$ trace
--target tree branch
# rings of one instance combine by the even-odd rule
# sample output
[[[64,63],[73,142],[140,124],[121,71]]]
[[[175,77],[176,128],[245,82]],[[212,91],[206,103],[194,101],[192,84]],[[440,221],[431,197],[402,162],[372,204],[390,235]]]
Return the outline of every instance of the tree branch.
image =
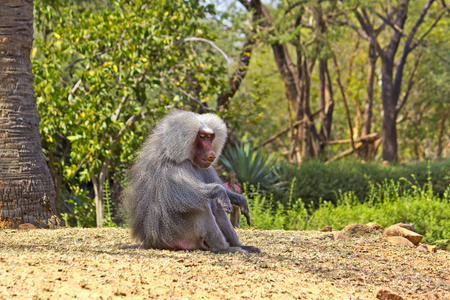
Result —
[[[445,13],[449,11],[449,7],[446,6],[444,10],[441,13],[436,19],[435,21],[425,33],[420,37],[418,41],[417,41],[412,45],[410,46],[411,50],[415,49],[418,45],[422,43],[424,39],[438,23]]]
[[[372,142],[376,140],[382,136],[380,134],[375,132],[376,133],[372,133],[354,140],[354,142],[361,142],[365,143]],[[331,145],[342,144],[351,143],[351,139],[347,139],[343,140],[338,140],[326,141],[320,142],[320,144],[325,145]]]
[[[402,99],[401,103],[396,106],[396,112],[398,113],[402,108],[406,102],[412,87],[413,83],[413,79],[421,57],[422,56],[423,48],[422,48],[415,61],[413,68],[412,68],[408,82],[407,88],[405,94]]]
[[[212,47],[217,51],[224,57],[228,64],[232,64],[232,59],[228,57],[226,53],[221,49],[213,42],[209,40],[202,38],[194,37],[190,37],[178,41],[174,43],[168,45],[163,48],[163,50],[166,50],[172,46],[187,42],[195,42],[197,41],[209,44]]]
[[[353,151],[357,151],[356,150],[353,138],[353,129],[350,115],[349,111],[346,97],[341,80],[340,79],[340,72],[339,67],[337,63],[336,56],[333,56],[333,62],[335,66],[337,75],[337,82],[341,93],[345,108],[350,134],[351,144]]]
[[[255,147],[255,149],[262,147],[272,142],[278,138],[280,136],[287,132],[292,128],[298,127],[300,125],[306,120],[304,119],[303,119],[293,123],[292,125],[284,129],[272,136],[268,139],[261,143],[259,146]],[[312,121],[322,110],[323,112],[323,108],[314,113],[311,117]]]
[[[410,33],[409,33],[403,49],[402,55],[396,71],[393,89],[393,100],[397,103],[400,93],[404,67],[406,63],[406,59],[408,55],[412,50],[411,45],[415,35],[417,33],[418,29],[423,22],[428,10],[432,4],[436,0],[428,0],[421,11],[420,14],[412,28]]]

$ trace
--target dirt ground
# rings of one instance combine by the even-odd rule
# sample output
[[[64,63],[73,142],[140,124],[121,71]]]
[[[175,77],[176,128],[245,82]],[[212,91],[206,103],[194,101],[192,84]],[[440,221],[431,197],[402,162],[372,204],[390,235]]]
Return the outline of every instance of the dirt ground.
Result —
[[[344,241],[333,241],[332,234],[315,231],[279,231],[239,230],[238,234],[244,243],[257,246],[263,250],[263,254],[216,254],[199,251],[172,251],[133,249],[120,249],[119,244],[133,244],[128,229],[88,229],[69,228],[54,230],[0,230],[0,299],[177,299],[375,299],[376,292],[381,288],[386,288],[407,299],[450,299],[450,252],[443,251],[427,254],[405,246],[398,246],[386,243],[381,235],[376,234]]]

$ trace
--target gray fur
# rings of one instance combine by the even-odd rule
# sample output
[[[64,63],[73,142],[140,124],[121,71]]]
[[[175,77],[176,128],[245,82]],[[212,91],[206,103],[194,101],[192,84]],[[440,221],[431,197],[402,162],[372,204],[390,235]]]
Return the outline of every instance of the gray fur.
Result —
[[[219,157],[227,137],[227,131],[225,123],[217,116],[213,114],[199,114],[183,111],[176,111],[163,118],[149,137],[140,152],[129,174],[129,183],[125,195],[125,199],[131,219],[131,228],[133,237],[142,242],[143,248],[172,249],[183,249],[186,241],[189,249],[200,249],[218,252],[261,252],[258,248],[251,246],[242,246],[224,210],[230,212],[233,204],[239,206],[249,222],[248,205],[244,196],[234,193],[225,188],[212,166],[206,169],[195,167],[190,160],[195,140],[200,129],[215,132],[215,137],[212,144],[215,154]]]

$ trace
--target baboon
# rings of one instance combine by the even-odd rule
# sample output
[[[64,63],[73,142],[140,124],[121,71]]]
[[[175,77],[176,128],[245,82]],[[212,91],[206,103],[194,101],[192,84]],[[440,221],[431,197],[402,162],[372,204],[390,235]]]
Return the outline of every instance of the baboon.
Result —
[[[129,173],[129,182],[125,195],[125,199],[131,221],[132,236],[142,243],[141,247],[148,248],[178,250],[192,250],[196,249],[207,250],[218,253],[239,252],[247,253],[252,252],[260,253],[260,248],[242,245],[225,212],[232,212],[232,205],[238,205],[249,223],[250,217],[246,198],[225,188],[216,172],[211,165],[220,154],[227,138],[227,129],[225,123],[215,114],[200,114],[184,111],[174,111],[163,118],[146,141]]]

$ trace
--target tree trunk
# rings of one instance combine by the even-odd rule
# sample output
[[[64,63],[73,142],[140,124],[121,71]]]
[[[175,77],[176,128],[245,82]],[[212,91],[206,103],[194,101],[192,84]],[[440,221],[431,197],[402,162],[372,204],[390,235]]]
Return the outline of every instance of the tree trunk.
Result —
[[[396,120],[397,112],[396,108],[398,100],[395,96],[394,85],[394,80],[393,73],[395,56],[403,33],[396,29],[392,29],[392,33],[388,45],[385,50],[379,50],[382,60],[382,91],[381,95],[382,99],[383,111],[382,132],[383,146],[382,156],[384,161],[391,162],[396,162],[398,158],[397,153],[398,153]],[[397,28],[403,29],[407,16],[407,2],[402,2],[398,8],[396,18],[394,24]]]
[[[439,121],[438,138],[438,143],[435,155],[435,158],[440,159],[442,156],[443,142],[443,138],[445,130],[445,123],[449,114],[450,114],[450,110],[446,110]]]
[[[104,191],[105,183],[108,177],[108,168],[110,163],[110,159],[108,157],[103,163],[100,173],[97,178],[94,173],[91,175],[94,188],[96,208],[96,219],[97,227],[100,228],[103,226],[104,217],[103,210],[103,203]]]
[[[320,138],[322,142],[329,140],[331,133],[332,118],[333,114],[334,104],[332,88],[326,59],[319,59],[319,80],[320,78],[319,87],[319,108],[322,109],[320,115],[321,121]]]
[[[364,111],[362,132],[361,136],[365,136],[371,134],[371,128],[373,108],[374,86],[375,79],[376,73],[376,64],[378,57],[376,50],[376,43],[373,39],[369,39],[369,50],[368,48],[369,65],[367,83],[367,93],[365,106]],[[370,157],[370,153],[373,153],[373,146],[375,146],[371,143],[362,149],[361,154],[362,158],[366,160],[374,157]]]
[[[396,102],[393,97],[393,86],[392,82],[393,66],[393,57],[383,57],[382,74],[382,96],[383,112],[382,129],[383,149],[382,153],[383,161],[392,162],[397,162],[397,149],[398,151],[397,139],[396,116],[397,116],[396,107]]]
[[[30,57],[33,38],[33,0],[11,0],[2,2],[0,6],[0,207],[0,227],[15,227],[22,223],[31,223],[38,227],[55,227],[60,223],[56,215],[55,199],[56,195],[54,186],[43,154],[39,132],[39,122]]]

